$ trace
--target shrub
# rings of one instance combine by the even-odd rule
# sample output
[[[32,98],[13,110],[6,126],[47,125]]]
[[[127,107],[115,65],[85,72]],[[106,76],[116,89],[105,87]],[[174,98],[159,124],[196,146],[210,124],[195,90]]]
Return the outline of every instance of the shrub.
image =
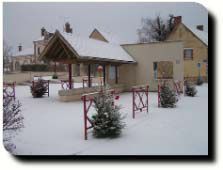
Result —
[[[188,82],[186,82],[185,93],[186,96],[190,96],[194,97],[197,93],[196,87],[190,83]]]
[[[24,117],[22,116],[20,108],[21,107],[21,103],[18,101],[14,101],[12,98],[8,97],[4,97],[3,100],[3,130],[4,134],[3,139],[3,143],[5,147],[6,150],[12,153],[14,153],[15,148],[16,150],[16,145],[12,143],[11,139],[14,135],[16,131],[24,127],[23,122]]]
[[[52,79],[58,79],[58,75],[56,73],[52,75]]]
[[[21,65],[21,71],[35,71],[33,72],[38,71],[48,71],[48,65],[44,64],[27,64],[25,65]]]
[[[121,117],[120,110],[120,106],[113,106],[113,96],[110,94],[105,93],[101,93],[100,95],[94,98],[94,102],[96,111],[97,113],[92,116],[92,121],[94,126],[93,133],[94,136],[99,138],[108,137],[117,137],[121,134],[121,130],[123,129],[125,125],[122,121],[122,119],[125,117]]]
[[[169,107],[171,108],[176,107],[176,104],[178,100],[177,95],[175,91],[170,89],[170,87],[165,83],[159,88],[161,88],[160,91],[160,95],[161,107],[167,108]]]
[[[202,77],[198,77],[197,81],[197,85],[199,85],[199,86],[203,84],[203,80]]]
[[[47,92],[47,88],[45,84],[45,81],[41,79],[40,79],[34,83],[31,87],[31,92],[33,97],[36,98],[40,98]]]

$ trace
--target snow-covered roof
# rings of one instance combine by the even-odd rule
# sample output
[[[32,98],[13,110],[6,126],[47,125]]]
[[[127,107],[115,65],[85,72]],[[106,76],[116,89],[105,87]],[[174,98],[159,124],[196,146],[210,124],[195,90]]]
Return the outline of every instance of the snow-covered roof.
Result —
[[[204,31],[202,31],[192,27],[186,25],[186,27],[198,37],[202,42],[208,46],[208,33]]]
[[[27,49],[22,49],[22,51],[20,51],[16,52],[13,56],[15,57],[19,56],[23,56],[34,55],[34,48],[25,48]]]
[[[39,41],[44,40],[44,36],[42,36],[38,38],[33,41]]]
[[[105,59],[114,60],[116,60],[128,62],[135,62],[133,58],[119,45],[105,42],[89,38],[88,37],[84,38],[74,34],[62,33],[60,31],[60,33],[64,38],[73,48],[78,54],[78,55],[84,59],[84,58],[88,57]]]

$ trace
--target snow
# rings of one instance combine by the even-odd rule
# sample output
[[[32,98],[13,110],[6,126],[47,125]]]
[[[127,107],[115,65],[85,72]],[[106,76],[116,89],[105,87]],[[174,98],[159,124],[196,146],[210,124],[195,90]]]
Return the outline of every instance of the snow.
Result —
[[[176,108],[157,108],[157,93],[149,92],[149,113],[141,112],[137,113],[135,119],[132,119],[132,98],[131,93],[124,93],[120,95],[120,99],[114,102],[122,105],[122,113],[125,117],[124,121],[126,125],[121,137],[113,139],[97,139],[93,137],[91,132],[88,133],[88,140],[84,140],[83,109],[83,105],[81,101],[64,103],[58,100],[58,91],[61,87],[57,84],[50,84],[50,98],[46,97],[38,99],[31,98],[29,86],[16,86],[16,94],[22,105],[22,113],[24,116],[24,122],[25,128],[18,132],[12,141],[16,146],[15,154],[55,155],[53,154],[65,155],[143,155],[208,155],[208,84],[197,87],[198,93],[196,97],[191,97],[181,96]],[[92,108],[91,113],[94,112]]]
[[[34,49],[32,48],[25,48],[27,49],[22,49],[22,51],[19,51],[17,52],[13,55],[14,57],[21,56],[34,55]]]
[[[135,62],[133,58],[119,45],[108,43],[93,39],[89,38],[81,37],[77,35],[68,33],[60,32],[60,33],[67,41],[79,55],[80,57],[84,58],[88,57],[92,58],[92,57],[104,59],[108,59],[122,61],[131,62]]]

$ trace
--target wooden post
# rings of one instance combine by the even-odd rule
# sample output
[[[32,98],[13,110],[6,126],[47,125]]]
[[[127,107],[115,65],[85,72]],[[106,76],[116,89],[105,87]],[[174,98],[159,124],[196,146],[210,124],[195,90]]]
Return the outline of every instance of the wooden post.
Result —
[[[88,64],[88,86],[90,89],[91,85],[91,66],[92,65]]]
[[[72,89],[72,64],[68,64],[69,78],[69,89]]]
[[[103,84],[105,87],[106,81],[106,65],[103,65]]]

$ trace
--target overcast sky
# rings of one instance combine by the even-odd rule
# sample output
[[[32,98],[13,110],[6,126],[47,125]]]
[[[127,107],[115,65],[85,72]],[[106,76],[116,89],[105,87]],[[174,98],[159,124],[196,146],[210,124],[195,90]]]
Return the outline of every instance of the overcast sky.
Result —
[[[204,25],[205,31],[208,31],[208,11],[202,5],[195,3],[150,3],[152,2],[144,3],[26,3],[10,3],[8,2],[3,5],[3,39],[16,50],[19,43],[23,44],[23,48],[32,47],[34,40],[40,37],[40,29],[44,26],[47,30],[52,31],[56,29],[62,30],[63,26],[66,21],[70,22],[71,26],[75,32],[83,36],[88,36],[95,27],[99,27],[105,30],[111,31],[123,40],[127,42],[135,42],[138,40],[136,31],[141,25],[141,17],[148,17],[153,18],[158,14],[166,18],[169,14],[180,15],[183,17],[183,22],[189,26]]]

